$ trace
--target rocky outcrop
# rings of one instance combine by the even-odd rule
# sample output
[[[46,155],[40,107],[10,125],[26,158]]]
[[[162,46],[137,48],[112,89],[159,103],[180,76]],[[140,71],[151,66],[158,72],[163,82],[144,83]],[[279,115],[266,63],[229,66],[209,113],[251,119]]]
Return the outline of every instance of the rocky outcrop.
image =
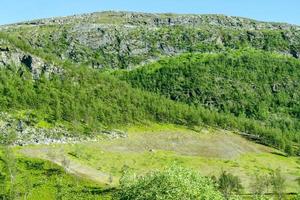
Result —
[[[29,124],[31,122],[24,120],[18,120],[6,113],[0,113],[0,143],[4,143],[5,138],[13,138],[13,144],[16,145],[21,146],[33,144],[41,144],[64,143],[70,143],[78,141],[85,138],[80,138],[73,134],[62,128],[41,128],[33,126]]]
[[[126,132],[119,130],[104,130],[97,133],[92,134],[88,136],[71,132],[62,127],[43,128],[32,124],[32,121],[26,118],[21,119],[17,119],[6,113],[0,112],[0,144],[3,144],[5,142],[5,138],[13,138],[13,145],[21,146],[37,144],[59,144],[76,143],[86,141],[96,141],[100,140],[104,138],[112,139],[125,138],[128,136]]]
[[[87,63],[93,59],[92,64],[98,68],[104,67],[119,68],[130,68],[134,66],[139,65],[143,62],[155,59],[160,56],[167,56],[179,54],[186,52],[204,52],[216,50],[221,51],[230,48],[239,49],[242,42],[246,46],[258,49],[273,51],[299,58],[300,49],[295,47],[300,46],[300,31],[297,32],[289,30],[278,30],[273,33],[266,31],[260,31],[250,27],[249,30],[222,29],[214,27],[208,28],[187,27],[180,25],[172,27],[168,25],[160,27],[146,26],[121,26],[97,24],[77,24],[68,30],[67,41],[71,44],[65,51],[64,57],[69,58],[77,62],[84,61]],[[83,54],[81,49],[89,49],[89,54]],[[275,44],[270,44],[270,40],[277,40]]]
[[[0,48],[0,68],[7,67],[24,68],[30,71],[34,79],[38,79],[42,74],[48,77],[52,74],[61,74],[63,73],[63,69],[59,67],[55,66],[44,61],[40,58],[31,54],[23,52],[23,51],[16,49],[9,49],[8,47]]]
[[[60,59],[82,64],[88,65],[94,68],[123,68],[130,69],[137,66],[159,58],[161,56],[166,56],[180,54],[186,52],[196,52],[225,51],[228,49],[235,49],[247,46],[253,48],[271,51],[299,58],[300,50],[300,27],[288,24],[280,23],[273,23],[261,22],[244,18],[219,15],[187,15],[165,14],[156,14],[125,12],[102,12],[68,17],[45,19],[5,26],[0,27],[1,31],[16,33],[21,30],[22,37],[33,49],[48,53],[55,55]],[[37,78],[44,71],[51,73],[57,73],[56,68],[42,64],[38,59],[33,59],[33,67],[29,66]],[[30,61],[28,58],[23,61]]]
[[[128,135],[126,132],[119,130],[107,130],[100,132],[105,135],[107,137],[111,139],[125,138],[129,136]]]

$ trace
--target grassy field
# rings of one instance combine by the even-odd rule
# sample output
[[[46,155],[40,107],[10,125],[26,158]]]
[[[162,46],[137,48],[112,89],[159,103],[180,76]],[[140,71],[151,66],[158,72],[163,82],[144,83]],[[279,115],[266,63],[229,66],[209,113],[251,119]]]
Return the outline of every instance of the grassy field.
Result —
[[[51,162],[36,158],[30,158],[20,155],[10,156],[8,164],[5,158],[5,150],[1,148],[0,151],[0,199],[8,199],[25,200],[23,199],[38,200],[42,199],[45,200],[62,199],[67,200],[92,199],[90,200],[99,199],[99,200],[106,199],[110,199],[110,192],[106,193],[107,187],[103,184],[94,182],[94,181],[67,173],[62,167]]]
[[[57,145],[41,145],[18,148],[17,151],[22,155],[50,160],[55,163],[63,166],[70,172],[89,179],[109,187],[117,186],[118,180],[121,175],[123,166],[129,167],[139,174],[155,169],[161,169],[166,166],[177,164],[198,170],[204,175],[209,176],[218,176],[224,170],[228,171],[240,177],[243,184],[245,193],[251,192],[251,184],[254,178],[257,174],[261,175],[269,173],[276,169],[280,169],[286,180],[286,192],[298,192],[300,189],[297,182],[300,177],[300,159],[296,157],[286,157],[280,152],[274,149],[258,144],[252,142],[238,135],[228,131],[208,128],[200,128],[196,131],[172,125],[152,125],[147,127],[141,127],[121,128],[128,132],[129,138],[111,139],[104,139],[98,142],[92,142],[75,144]]]

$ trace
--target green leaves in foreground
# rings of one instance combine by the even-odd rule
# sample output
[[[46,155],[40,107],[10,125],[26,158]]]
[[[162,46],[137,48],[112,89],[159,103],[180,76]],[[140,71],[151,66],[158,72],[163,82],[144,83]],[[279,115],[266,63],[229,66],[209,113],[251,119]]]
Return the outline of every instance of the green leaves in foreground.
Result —
[[[116,199],[123,200],[172,200],[176,199],[195,200],[218,200],[223,199],[221,193],[217,191],[211,179],[202,176],[197,172],[187,169],[173,166],[173,167],[166,169],[163,171],[156,171],[147,173],[145,176],[139,177],[133,176],[126,174],[121,178],[120,183],[120,191],[116,194]]]

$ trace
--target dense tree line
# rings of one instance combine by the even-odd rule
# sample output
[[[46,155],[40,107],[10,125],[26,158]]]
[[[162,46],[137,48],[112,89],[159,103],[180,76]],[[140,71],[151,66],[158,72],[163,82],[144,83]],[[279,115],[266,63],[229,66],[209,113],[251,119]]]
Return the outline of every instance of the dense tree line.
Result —
[[[116,73],[122,79],[128,81],[132,86],[163,95],[170,99],[196,106],[202,106],[211,110],[242,118],[247,118],[263,122],[266,126],[281,130],[287,135],[277,137],[285,137],[299,144],[300,140],[300,87],[299,83],[300,73],[300,63],[298,60],[285,56],[253,50],[241,50],[215,54],[187,54],[173,58],[169,58],[163,59],[155,63],[128,72]],[[251,127],[241,129],[252,129]]]
[[[237,51],[237,52],[217,54],[188,54],[176,58],[164,59],[149,66],[120,75],[124,79],[131,83],[136,89],[107,73],[84,67],[68,65],[63,75],[55,75],[48,79],[42,76],[39,80],[33,80],[31,75],[26,68],[9,66],[0,70],[0,101],[1,111],[25,111],[30,113],[31,121],[33,125],[42,120],[54,125],[63,124],[72,129],[78,129],[77,132],[91,133],[106,127],[153,122],[171,123],[191,126],[198,125],[209,125],[248,133],[260,136],[260,142],[284,150],[290,154],[298,151],[300,123],[299,118],[299,61],[281,56],[253,51]],[[161,96],[149,92],[154,92],[165,96]]]
[[[73,70],[66,70],[65,74],[61,76],[54,76],[49,79],[42,77],[38,80],[33,80],[30,73],[25,70],[17,70],[18,68],[13,67],[0,70],[0,105],[2,111],[18,111],[22,110],[30,112],[32,126],[42,120],[54,125],[59,124],[63,124],[72,129],[78,129],[77,132],[92,133],[103,128],[128,124],[139,124],[147,122],[152,122],[171,123],[191,126],[205,124],[203,125],[215,126],[228,129],[228,128],[262,136],[261,142],[287,151],[288,153],[292,153],[293,149],[291,141],[296,139],[297,134],[292,132],[281,129],[276,126],[265,125],[259,121],[240,116],[236,117],[229,113],[225,113],[221,114],[213,110],[206,109],[199,105],[187,105],[184,103],[176,102],[155,94],[149,93],[138,89],[134,89],[124,82],[117,79],[105,73],[83,67],[74,68]]]

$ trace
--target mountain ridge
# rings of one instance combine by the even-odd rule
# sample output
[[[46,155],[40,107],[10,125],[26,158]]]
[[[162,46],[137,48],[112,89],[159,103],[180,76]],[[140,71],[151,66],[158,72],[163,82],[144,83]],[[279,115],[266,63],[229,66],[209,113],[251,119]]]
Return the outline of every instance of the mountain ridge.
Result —
[[[86,13],[70,15],[55,17],[48,17],[44,18],[18,22],[7,24],[0,25],[0,29],[8,26],[23,25],[35,25],[39,24],[42,25],[46,23],[53,23],[58,22],[61,20],[65,22],[70,21],[73,19],[81,19],[86,18],[99,17],[107,15],[111,15],[111,17],[115,17],[119,16],[124,17],[136,17],[140,16],[152,18],[154,17],[161,18],[176,18],[180,17],[187,18],[191,17],[199,18],[203,17],[203,18],[207,17],[211,19],[216,18],[234,19],[239,20],[249,21],[254,23],[263,24],[270,24],[275,25],[280,27],[281,26],[300,27],[300,25],[288,23],[289,22],[279,22],[259,20],[246,17],[233,16],[224,14],[199,14],[169,13],[147,12],[124,11],[113,11],[107,10],[109,11],[98,11],[90,13]]]
[[[69,61],[73,63],[80,63],[95,68],[112,68],[116,69],[120,68],[127,69],[133,68],[141,63],[159,59],[159,57],[189,52],[212,52],[225,51],[229,49],[238,49],[247,47],[266,50],[288,55],[296,58],[300,58],[300,27],[287,24],[281,24],[261,22],[249,19],[236,17],[229,17],[221,15],[190,15],[156,14],[124,12],[101,12],[97,13],[79,15],[72,17],[58,18],[38,20],[14,25],[4,26],[0,29],[3,36],[0,45],[2,51],[7,49],[4,40],[11,40],[8,43],[16,45],[24,51],[31,52],[35,51],[46,56],[51,56],[57,60]]]

